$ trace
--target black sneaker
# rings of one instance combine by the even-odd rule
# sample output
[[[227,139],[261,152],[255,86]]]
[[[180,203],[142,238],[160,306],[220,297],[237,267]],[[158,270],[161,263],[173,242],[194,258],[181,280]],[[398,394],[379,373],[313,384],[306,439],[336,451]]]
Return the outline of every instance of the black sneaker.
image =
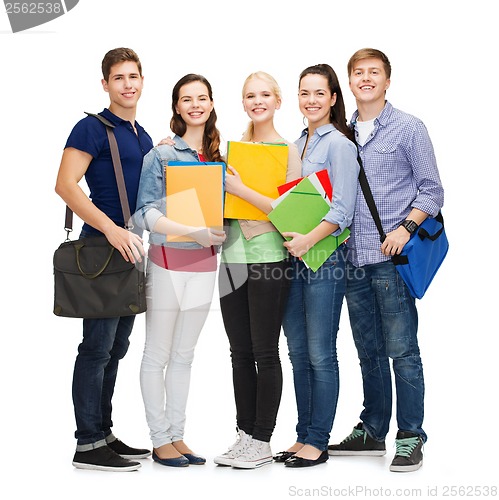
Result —
[[[418,470],[422,466],[423,460],[423,454],[422,450],[423,446],[423,441],[420,435],[414,433],[402,431],[398,431],[396,438],[396,454],[390,466],[390,471],[395,472],[409,472]]]
[[[385,441],[377,441],[370,437],[363,428],[363,424],[359,423],[353,429],[352,433],[348,436],[339,444],[328,446],[328,453],[332,456],[344,455],[367,456],[384,456],[386,453]]]
[[[116,453],[119,454],[122,458],[129,459],[133,460],[146,458],[151,455],[151,451],[147,449],[141,449],[133,448],[127,445],[118,439],[116,439],[106,444]]]
[[[119,472],[134,471],[140,468],[141,464],[138,462],[131,461],[123,458],[112,450],[109,446],[103,446],[87,451],[81,452],[77,451],[74,456],[72,463],[74,467],[81,469],[96,470]]]

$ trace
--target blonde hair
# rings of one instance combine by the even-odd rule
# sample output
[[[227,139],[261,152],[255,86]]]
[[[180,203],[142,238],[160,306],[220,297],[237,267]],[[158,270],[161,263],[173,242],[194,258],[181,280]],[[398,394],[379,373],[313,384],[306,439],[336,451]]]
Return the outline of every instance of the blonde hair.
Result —
[[[350,76],[356,63],[361,60],[366,59],[378,59],[382,62],[387,78],[390,79],[391,75],[391,65],[389,60],[387,56],[381,51],[377,49],[371,48],[364,48],[360,49],[353,54],[348,62],[347,67],[348,76]]]
[[[258,71],[250,74],[245,80],[242,90],[242,98],[244,99],[246,90],[248,83],[254,79],[259,79],[264,81],[269,84],[271,92],[272,92],[277,100],[281,101],[282,97],[281,90],[277,82],[274,77],[267,73],[263,71]],[[250,121],[242,137],[241,141],[249,141],[252,139],[254,132],[254,125],[252,121]]]

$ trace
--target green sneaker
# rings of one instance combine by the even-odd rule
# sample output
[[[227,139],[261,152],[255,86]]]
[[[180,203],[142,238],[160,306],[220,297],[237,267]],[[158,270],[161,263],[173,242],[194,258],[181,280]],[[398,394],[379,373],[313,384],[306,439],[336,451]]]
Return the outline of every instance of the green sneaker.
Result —
[[[328,454],[332,456],[337,456],[341,455],[346,456],[384,456],[386,453],[385,441],[377,441],[370,437],[363,428],[363,424],[359,423],[353,429],[352,433],[348,436],[339,444],[328,446]]]
[[[390,471],[395,472],[410,472],[418,470],[422,466],[423,460],[423,454],[422,450],[423,446],[423,441],[420,435],[410,432],[398,431],[395,442],[396,448],[396,454],[390,466]]]

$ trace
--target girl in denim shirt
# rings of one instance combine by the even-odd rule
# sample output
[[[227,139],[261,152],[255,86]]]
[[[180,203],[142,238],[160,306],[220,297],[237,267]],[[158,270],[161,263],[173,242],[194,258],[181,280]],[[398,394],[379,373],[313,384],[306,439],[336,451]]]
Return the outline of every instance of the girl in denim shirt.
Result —
[[[288,302],[283,321],[283,329],[286,337],[293,370],[294,386],[298,412],[297,437],[295,444],[273,458],[290,468],[315,466],[328,460],[328,441],[335,414],[338,396],[339,378],[336,348],[336,339],[346,284],[345,266],[346,258],[345,244],[341,245],[315,273],[307,267],[299,258],[327,235],[340,235],[351,223],[355,205],[359,168],[356,149],[346,122],[344,102],[337,76],[328,64],[320,64],[304,69],[299,78],[299,107],[309,124],[296,143],[302,158],[302,176],[327,168],[333,189],[331,208],[319,225],[307,234],[289,232],[282,235],[291,239],[283,244],[292,256],[293,272]]]
[[[153,460],[165,466],[182,466],[204,464],[206,460],[193,452],[183,441],[187,399],[194,349],[210,308],[214,287],[217,265],[217,247],[226,239],[223,230],[206,227],[190,227],[169,219],[166,210],[165,167],[169,161],[223,161],[219,150],[220,134],[216,127],[216,117],[210,84],[202,75],[188,74],[178,81],[172,92],[172,118],[169,126],[174,133],[173,145],[163,144],[152,149],[144,158],[138,194],[136,221],[139,226],[150,231],[146,287],[147,291],[146,338],[140,373],[141,389],[153,447]],[[181,242],[166,242],[166,235],[189,235],[193,241]]]

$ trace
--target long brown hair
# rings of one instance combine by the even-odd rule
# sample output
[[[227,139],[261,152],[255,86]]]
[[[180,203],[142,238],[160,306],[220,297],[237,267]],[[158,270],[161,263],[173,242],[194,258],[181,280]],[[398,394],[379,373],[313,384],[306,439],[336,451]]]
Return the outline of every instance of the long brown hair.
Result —
[[[213,102],[212,86],[204,76],[197,74],[187,74],[178,81],[175,85],[172,92],[172,108],[173,114],[170,123],[170,128],[172,132],[181,137],[185,134],[187,127],[185,122],[181,116],[176,110],[180,95],[180,90],[183,85],[197,81],[201,82],[207,87],[209,99]],[[214,107],[205,125],[202,143],[203,153],[204,157],[209,161],[218,162],[223,161],[220,151],[220,144],[221,142],[220,133],[216,126],[217,117]]]
[[[353,140],[353,133],[347,124],[344,100],[338,78],[335,72],[331,66],[327,64],[318,64],[309,67],[302,71],[299,78],[300,83],[303,77],[309,74],[317,74],[323,76],[327,79],[328,85],[332,96],[336,92],[336,102],[330,109],[330,114],[329,118],[331,123],[342,133],[351,140]]]

